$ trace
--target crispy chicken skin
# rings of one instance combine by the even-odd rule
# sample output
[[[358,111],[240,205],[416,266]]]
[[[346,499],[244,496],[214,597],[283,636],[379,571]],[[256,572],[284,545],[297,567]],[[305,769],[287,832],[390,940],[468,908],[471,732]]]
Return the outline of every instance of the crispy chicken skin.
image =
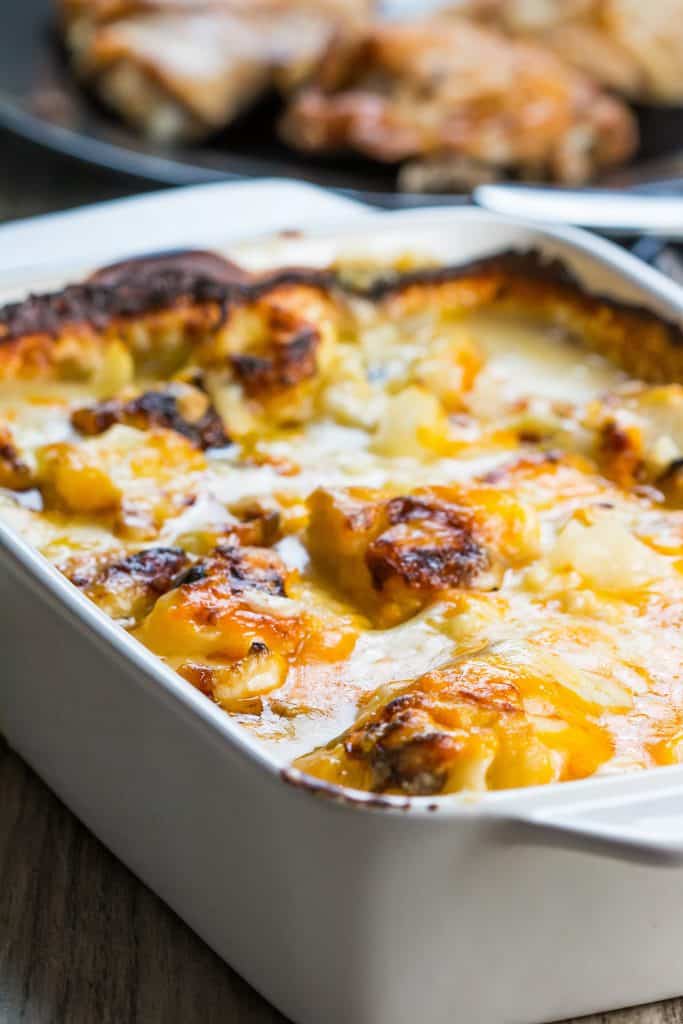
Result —
[[[62,0],[61,11],[65,36],[76,70],[109,106],[149,136],[166,141],[199,137],[224,127],[277,83],[289,87],[305,74],[338,29],[359,22],[368,14],[369,0],[257,0],[249,3],[241,0]]]
[[[317,152],[351,149],[390,164],[409,160],[453,166],[455,174],[465,163],[499,173],[511,170],[523,177],[551,179],[568,183],[582,183],[601,169],[625,161],[634,150],[636,138],[634,121],[626,107],[552,55],[531,44],[514,42],[462,19],[439,18],[413,23],[378,23],[355,36],[334,42],[313,80],[293,100],[281,126],[285,139],[302,150]]]
[[[467,789],[492,789],[548,783],[557,777],[557,766],[551,750],[535,736],[531,720],[525,711],[515,673],[484,658],[472,658],[431,672],[410,683],[400,682],[380,688],[370,699],[354,725],[338,740],[297,760],[294,766],[321,780],[379,793],[418,795],[446,794]]]
[[[464,9],[461,4],[455,10],[458,15],[462,12],[486,25],[520,38],[538,41],[606,86],[632,98],[655,103],[679,103],[683,97],[683,3],[679,0],[663,0],[650,4],[639,3],[634,0],[573,0],[559,3],[552,0],[531,3],[527,0],[467,0]]]

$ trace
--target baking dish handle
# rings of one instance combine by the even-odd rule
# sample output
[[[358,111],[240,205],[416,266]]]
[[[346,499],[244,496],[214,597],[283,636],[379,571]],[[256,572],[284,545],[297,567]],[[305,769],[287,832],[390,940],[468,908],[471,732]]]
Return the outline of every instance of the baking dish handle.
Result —
[[[558,806],[541,806],[514,816],[515,823],[530,831],[536,840],[557,847],[583,850],[643,863],[683,865],[683,785],[652,793],[646,791],[607,798],[594,798]]]

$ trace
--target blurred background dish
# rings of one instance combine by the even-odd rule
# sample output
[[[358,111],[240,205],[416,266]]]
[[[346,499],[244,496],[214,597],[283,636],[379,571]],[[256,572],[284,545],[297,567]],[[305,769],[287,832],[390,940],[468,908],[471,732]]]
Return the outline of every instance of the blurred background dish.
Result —
[[[399,165],[398,186],[408,192],[462,192],[477,184],[511,176],[579,185],[596,178],[601,171],[623,165],[635,152],[638,142],[637,124],[627,105],[542,46],[509,38],[460,17],[442,15],[397,22],[375,22],[337,37],[314,73],[296,90],[283,119],[284,136],[295,148],[314,153],[353,150],[378,161]]]
[[[660,26],[628,36],[645,40],[639,69],[623,76],[627,98],[615,95],[613,80],[600,82],[580,69],[550,40],[552,25],[528,25],[529,11],[572,12],[574,30],[587,30],[583,20],[619,7],[623,35],[629,0],[572,0],[566,3],[472,1],[465,5],[473,21],[462,22],[461,6],[403,24],[378,22],[369,0],[25,0],[20,4],[0,4],[0,121],[15,131],[80,158],[160,182],[179,184],[229,177],[282,175],[361,193],[387,203],[416,201],[396,191],[465,193],[474,184],[507,176],[577,185],[639,160],[670,155],[683,139],[683,110],[673,103],[681,93],[675,75],[683,65],[683,34],[670,33],[664,48],[666,61],[655,48]],[[683,0],[665,0],[671,19],[677,8],[683,25]],[[628,107],[634,97],[649,103]]]
[[[607,87],[635,101],[658,104],[683,104],[683,8],[679,0],[657,0],[648,4],[638,0],[463,0],[457,10],[482,24],[504,32],[515,38],[530,40],[542,44]]]

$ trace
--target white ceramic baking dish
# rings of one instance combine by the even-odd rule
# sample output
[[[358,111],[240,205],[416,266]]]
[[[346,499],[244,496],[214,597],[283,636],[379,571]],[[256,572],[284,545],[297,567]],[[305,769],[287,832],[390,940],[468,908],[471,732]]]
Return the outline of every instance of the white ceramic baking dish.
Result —
[[[472,798],[405,799],[333,795],[274,762],[236,724],[105,617],[20,539],[0,524],[0,645],[0,721],[9,741],[90,829],[252,984],[298,1024],[530,1024],[672,996],[683,989],[683,767]],[[324,262],[333,254],[426,250],[452,262],[511,246],[537,246],[566,260],[590,286],[649,304],[672,318],[683,314],[683,290],[608,243],[575,230],[544,232],[467,208],[381,214],[307,186],[274,181],[171,192],[3,227],[0,232],[0,269],[5,293],[15,295],[127,254],[191,245],[233,252],[239,239],[285,229],[313,230],[309,238],[282,237],[264,248],[242,250],[244,260]]]

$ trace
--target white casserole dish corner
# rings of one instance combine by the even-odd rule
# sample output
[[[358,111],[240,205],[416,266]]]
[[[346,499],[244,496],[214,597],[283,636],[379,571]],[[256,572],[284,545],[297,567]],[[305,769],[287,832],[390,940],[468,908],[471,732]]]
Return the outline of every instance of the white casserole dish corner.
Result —
[[[298,1024],[454,1024],[531,1024],[673,996],[683,989],[680,955],[683,888],[683,767],[471,798],[411,799],[336,794],[272,762],[230,719],[123,632],[24,543],[0,523],[0,640],[5,660],[0,682],[0,722],[9,742],[102,841],[181,915],[196,932],[267,998]],[[310,237],[282,237],[264,250],[244,248],[238,258],[321,263],[340,252],[386,253],[417,248],[454,263],[510,247],[534,247],[563,258],[578,275],[599,290],[648,304],[673,319],[683,317],[683,290],[620,249],[580,231],[547,232],[464,207],[386,213],[291,182],[269,181],[178,190],[1,227],[3,292],[14,295],[126,255],[189,246],[234,252],[240,239],[291,229],[311,231]]]

